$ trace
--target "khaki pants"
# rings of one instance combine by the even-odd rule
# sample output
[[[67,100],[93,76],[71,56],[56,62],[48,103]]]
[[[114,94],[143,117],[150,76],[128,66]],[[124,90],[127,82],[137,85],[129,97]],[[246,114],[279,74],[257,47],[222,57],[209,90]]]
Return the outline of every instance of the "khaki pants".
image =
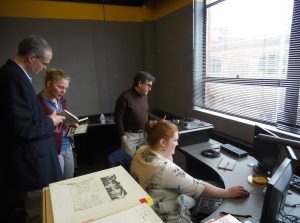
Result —
[[[140,147],[144,145],[146,145],[146,136],[145,132],[137,133],[135,133],[125,132],[125,134],[122,138],[121,141],[121,145],[122,149],[123,149],[129,154],[130,154],[132,158],[136,150]]]

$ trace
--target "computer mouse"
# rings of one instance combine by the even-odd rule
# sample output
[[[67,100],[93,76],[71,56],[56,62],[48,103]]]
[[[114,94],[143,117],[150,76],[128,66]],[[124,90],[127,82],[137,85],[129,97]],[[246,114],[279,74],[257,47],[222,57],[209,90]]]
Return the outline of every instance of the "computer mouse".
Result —
[[[237,198],[248,198],[250,194],[249,191],[245,190],[244,189],[244,194],[240,196],[237,196]]]

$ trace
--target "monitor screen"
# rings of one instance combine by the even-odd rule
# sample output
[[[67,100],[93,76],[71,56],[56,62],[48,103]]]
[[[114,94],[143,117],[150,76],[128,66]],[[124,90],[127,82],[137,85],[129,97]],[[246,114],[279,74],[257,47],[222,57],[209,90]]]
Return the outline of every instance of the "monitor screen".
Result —
[[[255,157],[258,162],[254,169],[255,172],[262,175],[271,176],[272,174],[286,157],[287,157],[293,160],[297,160],[296,156],[291,146],[294,148],[300,148],[300,142],[293,140],[287,139],[276,135],[268,130],[256,125],[255,127],[254,138],[253,156]]]
[[[274,173],[267,185],[266,191],[264,196],[264,200],[260,221],[260,223],[272,222],[276,222],[277,219],[284,206],[286,198],[286,196],[292,174],[292,167],[291,160],[287,158],[286,158],[277,169]]]
[[[259,174],[269,176],[271,175],[275,166],[279,155],[280,147],[277,143],[272,142],[264,140],[258,137],[258,135],[262,134],[271,136],[275,137],[279,137],[278,136],[268,130],[256,125],[255,127],[254,136],[254,140],[253,155],[256,159],[258,162],[256,166],[254,167],[254,171]]]

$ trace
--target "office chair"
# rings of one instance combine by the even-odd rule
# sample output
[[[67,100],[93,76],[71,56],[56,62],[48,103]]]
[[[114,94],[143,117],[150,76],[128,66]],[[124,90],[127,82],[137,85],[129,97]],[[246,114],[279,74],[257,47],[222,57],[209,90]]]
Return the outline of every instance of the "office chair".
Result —
[[[121,165],[129,174],[130,170],[130,166],[132,159],[132,157],[126,152],[122,149],[119,149],[111,153],[108,157],[108,166],[111,167],[115,167]]]

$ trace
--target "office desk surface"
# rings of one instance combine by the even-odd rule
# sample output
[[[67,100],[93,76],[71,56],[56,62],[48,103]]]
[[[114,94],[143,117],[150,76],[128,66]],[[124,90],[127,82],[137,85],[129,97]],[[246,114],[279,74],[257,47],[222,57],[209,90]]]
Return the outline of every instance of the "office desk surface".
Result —
[[[208,149],[213,148],[221,144],[215,140],[209,139],[209,141],[207,142],[191,145],[179,148],[177,149],[187,155],[187,159],[192,158],[198,160],[199,166],[199,172],[198,176],[193,177],[201,177],[201,169],[206,166],[210,167],[223,181],[225,188],[240,185],[250,192],[249,198],[233,199],[224,199],[222,203],[218,209],[205,219],[202,221],[204,222],[213,218],[218,218],[221,211],[233,214],[242,215],[250,215],[257,221],[259,221],[263,205],[264,198],[263,193],[263,188],[253,185],[248,180],[249,175],[255,174],[252,166],[258,162],[253,157],[249,156],[242,158],[237,158],[221,150],[221,156],[218,158],[208,158],[201,155],[201,151]],[[220,169],[217,167],[222,158],[230,158],[238,161],[232,171]],[[295,208],[288,213],[296,214]],[[289,200],[292,195],[288,195],[286,200]],[[297,196],[298,204],[300,195],[298,193]],[[192,167],[196,170],[195,162]],[[188,167],[187,172],[189,173]],[[295,199],[295,196],[292,197]]]
[[[105,123],[100,123],[100,119],[98,118],[92,118],[89,122],[89,126],[100,126],[111,125],[115,125],[115,124],[114,120],[112,116],[105,116]]]

